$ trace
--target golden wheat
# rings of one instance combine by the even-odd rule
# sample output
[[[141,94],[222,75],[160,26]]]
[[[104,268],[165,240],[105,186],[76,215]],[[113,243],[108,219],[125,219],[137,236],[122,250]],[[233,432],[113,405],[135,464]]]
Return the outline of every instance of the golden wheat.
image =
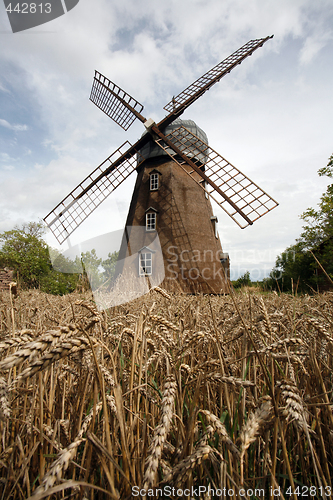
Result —
[[[131,497],[131,486],[159,488],[167,484],[177,487],[206,486],[233,488],[262,488],[269,499],[269,488],[280,486],[285,499],[288,486],[300,483],[318,488],[331,486],[333,455],[332,371],[333,361],[333,293],[302,297],[273,294],[261,295],[254,289],[231,296],[188,295],[152,289],[146,296],[105,311],[98,311],[89,294],[74,294],[62,297],[52,297],[37,291],[19,292],[16,299],[2,293],[0,306],[0,492],[3,499],[23,500],[34,494],[45,494],[59,482],[58,489],[71,484],[70,496],[74,500],[103,500],[106,494],[91,488],[98,487],[119,499]],[[64,496],[59,492],[51,496],[59,499]],[[84,483],[92,487],[77,486]]]

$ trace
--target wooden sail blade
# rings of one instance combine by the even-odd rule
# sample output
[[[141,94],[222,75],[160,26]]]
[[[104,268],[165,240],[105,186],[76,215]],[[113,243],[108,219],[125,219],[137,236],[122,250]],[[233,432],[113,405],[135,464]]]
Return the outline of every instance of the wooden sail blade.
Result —
[[[178,163],[180,167],[198,183],[207,193],[241,228],[245,228],[277,206],[279,204],[256,184],[204,142],[184,127],[180,127],[164,137],[189,158],[191,163],[200,168],[194,170],[172,150],[160,139],[156,142]]]
[[[44,220],[60,244],[64,242],[69,235],[115,190],[137,167],[144,160],[136,149],[127,141],[113,153],[100,165],[47,215]]]
[[[96,70],[91,92],[90,100],[115,122],[125,130],[127,130],[137,118],[144,122],[145,118],[140,114],[145,106],[142,105],[127,93]]]
[[[164,108],[167,111],[172,115],[174,114],[178,116],[191,104],[196,100],[212,86],[250,55],[273,36],[268,36],[266,38],[251,40],[198,79],[170,101]]]

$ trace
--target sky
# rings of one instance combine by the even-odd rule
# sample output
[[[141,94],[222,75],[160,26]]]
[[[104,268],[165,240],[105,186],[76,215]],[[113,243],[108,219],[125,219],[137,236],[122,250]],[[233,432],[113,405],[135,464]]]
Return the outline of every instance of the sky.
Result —
[[[246,229],[241,229],[213,202],[213,209],[218,218],[218,229],[224,252],[230,255],[232,279],[250,270],[253,281],[267,276],[274,265],[277,256],[299,236],[302,229],[302,221],[299,217],[307,208],[316,206],[329,183],[328,178],[318,176],[317,170],[326,165],[333,151],[332,128],[333,104],[333,4],[331,0],[142,0],[80,0],[77,6],[64,15],[46,24],[13,34],[2,1],[0,10],[0,233],[27,222],[41,220],[78,184],[107,157],[127,140],[133,144],[143,132],[143,125],[137,120],[126,133],[88,100],[95,69],[115,82],[145,106],[143,114],[158,122],[165,116],[164,105],[192,82],[251,39],[275,36],[225,77],[186,111],[181,118],[192,119],[206,132],[211,146],[275,199],[280,205]],[[134,173],[87,220],[71,237],[71,244],[75,245],[108,232],[119,232],[124,226],[135,181]],[[50,247],[59,247],[52,233],[45,237]]]

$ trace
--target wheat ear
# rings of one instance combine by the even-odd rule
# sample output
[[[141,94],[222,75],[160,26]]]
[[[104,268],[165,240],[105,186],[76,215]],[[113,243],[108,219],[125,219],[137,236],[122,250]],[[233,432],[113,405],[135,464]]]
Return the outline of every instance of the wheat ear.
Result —
[[[243,456],[245,452],[249,447],[257,438],[262,428],[268,420],[271,414],[272,407],[271,400],[270,396],[265,396],[263,402],[259,408],[257,408],[255,412],[250,414],[247,421],[244,425],[240,432],[241,446],[241,456]]]
[[[3,339],[0,343],[0,351],[8,349],[12,347],[16,347],[17,348],[21,347],[29,342],[33,341],[33,334],[32,330],[28,329],[23,329],[25,330],[16,331],[15,333],[16,337],[8,337]]]
[[[90,346],[86,337],[78,337],[76,338],[68,338],[52,349],[36,360],[20,374],[16,378],[13,382],[13,384],[32,376],[37,372],[42,371],[55,362],[60,359],[75,353]],[[97,343],[95,340],[95,346]]]
[[[167,483],[172,483],[176,487],[184,484],[187,477],[191,470],[192,470],[204,460],[206,460],[213,451],[213,450],[208,444],[208,439],[214,432],[213,426],[208,426],[204,435],[197,444],[195,450],[192,454],[188,456],[176,465],[165,479],[164,482]],[[215,450],[216,454],[218,452]]]
[[[159,293],[163,296],[169,300],[171,300],[171,296],[166,292],[167,291],[157,286],[155,286],[155,287],[151,289],[151,291],[155,291]]]
[[[10,417],[11,413],[11,409],[10,409],[8,393],[9,393],[8,389],[8,385],[3,377],[0,377],[0,420],[4,420]]]
[[[173,409],[176,390],[176,383],[174,375],[169,375],[166,380],[164,387],[164,390],[162,404],[161,416],[159,425],[155,429],[152,441],[148,451],[148,456],[146,462],[146,468],[143,481],[143,487],[146,491],[150,486],[154,486],[156,474],[161,457],[164,443],[168,435],[173,414]]]
[[[276,385],[281,391],[282,398],[285,403],[285,406],[282,413],[287,420],[291,419],[295,424],[298,429],[306,432],[306,427],[309,431],[309,427],[307,421],[307,415],[305,407],[299,391],[296,385],[291,381],[278,381]]]
[[[253,442],[255,442],[262,428],[270,417],[272,409],[271,399],[269,396],[265,396],[263,402],[259,408],[257,408],[255,412],[250,414],[247,421],[244,425],[240,433],[241,445],[241,451],[240,456],[241,464],[241,484],[244,484],[243,470],[243,466],[244,456],[246,451]]]
[[[48,347],[52,346],[56,343],[70,335],[73,335],[75,328],[71,326],[69,327],[62,327],[58,330],[51,330],[47,332],[43,335],[37,339],[24,345],[24,346],[11,355],[7,356],[4,360],[0,362],[0,371],[8,370],[13,367],[27,360],[31,361],[44,352]]]
[[[265,330],[266,335],[270,335],[271,337],[272,338],[276,336],[274,332],[273,331],[272,325],[270,320],[266,306],[261,296],[256,299],[263,317],[263,321],[266,328],[266,332]]]
[[[207,419],[210,424],[218,434],[223,442],[226,444],[229,449],[234,455],[239,456],[239,451],[231,439],[224,425],[216,415],[207,410],[200,410],[200,413],[206,416]]]

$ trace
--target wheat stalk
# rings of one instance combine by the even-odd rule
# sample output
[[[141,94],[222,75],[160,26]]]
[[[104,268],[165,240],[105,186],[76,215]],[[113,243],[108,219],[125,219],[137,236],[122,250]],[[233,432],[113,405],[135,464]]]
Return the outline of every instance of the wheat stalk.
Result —
[[[177,385],[173,375],[169,375],[165,381],[162,404],[160,422],[154,431],[154,435],[148,451],[148,455],[145,466],[145,472],[143,480],[143,488],[147,490],[151,486],[155,485],[155,479],[158,466],[160,461],[164,443],[166,441],[173,415],[173,408]]]
[[[70,463],[74,458],[77,452],[77,448],[86,440],[82,437],[87,431],[90,423],[93,417],[94,406],[89,413],[85,418],[81,428],[76,438],[69,446],[59,452],[57,459],[53,463],[48,471],[45,475],[41,484],[34,492],[33,496],[37,495],[50,489],[54,485],[56,481],[60,481],[62,477],[64,471],[66,471]],[[96,413],[100,411],[102,407],[102,403],[97,403],[95,410]]]

